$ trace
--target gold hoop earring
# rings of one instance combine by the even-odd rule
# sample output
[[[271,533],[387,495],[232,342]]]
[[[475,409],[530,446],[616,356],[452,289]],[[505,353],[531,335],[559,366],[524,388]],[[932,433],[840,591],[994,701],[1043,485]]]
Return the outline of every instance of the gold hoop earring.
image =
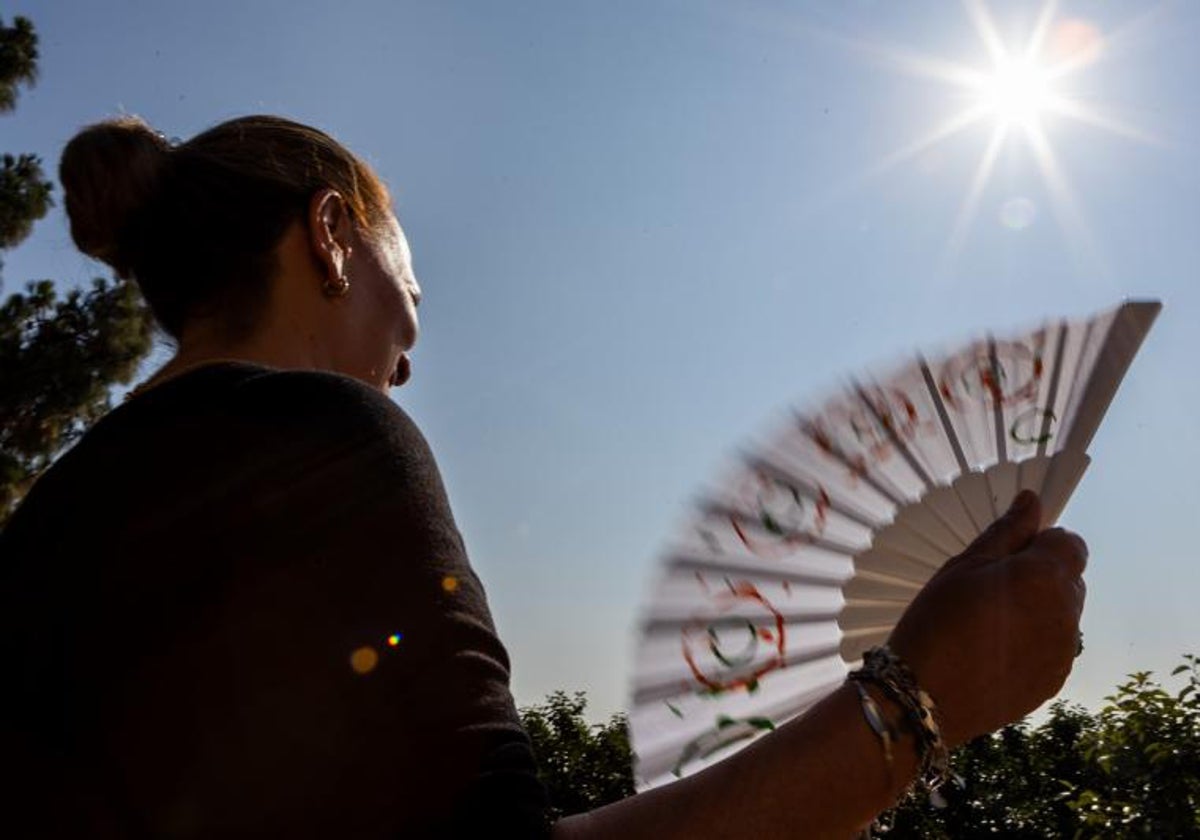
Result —
[[[344,274],[337,276],[336,280],[326,279],[323,283],[322,290],[325,295],[332,298],[345,296],[348,292],[351,284]]]

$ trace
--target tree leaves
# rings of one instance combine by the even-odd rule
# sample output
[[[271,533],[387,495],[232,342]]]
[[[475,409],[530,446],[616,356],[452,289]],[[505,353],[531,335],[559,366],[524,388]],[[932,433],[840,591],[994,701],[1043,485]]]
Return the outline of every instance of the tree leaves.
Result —
[[[89,291],[73,290],[60,300],[50,279],[28,284],[24,294],[13,294],[0,307],[0,528],[6,522],[38,475],[67,447],[110,408],[109,393],[114,385],[130,381],[151,345],[151,318],[135,286],[122,280],[112,285],[98,278]],[[39,157],[29,154],[0,156],[0,250],[11,248],[23,240],[51,206],[51,185],[43,176]],[[37,35],[30,20],[18,16],[9,28],[0,21],[0,112],[13,109],[19,84],[32,84],[37,74]]]
[[[5,521],[41,471],[110,409],[109,392],[115,384],[129,382],[151,345],[151,318],[136,287],[124,280],[112,283],[96,278],[90,291],[74,290],[60,301],[50,280],[28,284],[25,294],[12,294],[0,308],[0,526]]]
[[[0,112],[10,111],[15,107],[19,84],[33,85],[37,78],[38,40],[32,24],[27,18],[16,16],[11,26],[5,26],[0,18]]]
[[[948,791],[946,809],[935,810],[917,796],[908,797],[886,817],[893,837],[952,838],[982,834],[1008,838],[1063,837],[1081,838],[1200,837],[1200,705],[1196,691],[1200,683],[1197,658],[1189,654],[1171,676],[1187,675],[1186,685],[1173,695],[1156,682],[1150,672],[1132,673],[1096,713],[1060,702],[1051,707],[1049,718],[1035,729],[1024,722],[967,744],[954,755],[953,768],[966,780],[961,789]]]
[[[1150,672],[1132,673],[1097,712],[1059,701],[1050,707],[1048,719],[1036,727],[1025,721],[971,742],[956,751],[951,766],[960,783],[944,787],[945,808],[935,808],[924,798],[912,794],[880,818],[881,833],[890,838],[956,838],[985,836],[1031,840],[1052,837],[1079,838],[1200,838],[1200,660],[1189,654],[1171,676],[1186,675],[1185,686],[1173,695],[1156,682]],[[633,793],[631,759],[624,717],[616,716],[604,725],[589,725],[584,718],[585,695],[556,692],[542,705],[522,710],[522,720],[531,737],[543,780],[550,793],[553,818],[590,810]]]
[[[26,238],[31,231],[34,222],[44,217],[52,204],[51,196],[52,184],[43,177],[39,157],[31,154],[23,154],[16,157],[5,153],[0,159],[0,250],[14,247]]]
[[[540,777],[548,791],[551,805],[550,820],[590,810],[633,794],[632,759],[625,715],[615,715],[605,724],[589,724],[585,718],[586,700],[583,692],[568,696],[565,692],[557,691],[550,695],[544,703],[520,710],[522,722],[531,739]]]

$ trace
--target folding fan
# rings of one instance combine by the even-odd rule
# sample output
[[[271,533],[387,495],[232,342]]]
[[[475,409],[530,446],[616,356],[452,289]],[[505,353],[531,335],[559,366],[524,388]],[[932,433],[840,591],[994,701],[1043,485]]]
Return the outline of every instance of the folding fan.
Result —
[[[988,337],[935,360],[917,356],[886,376],[853,379],[837,395],[811,410],[791,412],[780,426],[745,451],[699,499],[661,557],[659,574],[640,628],[632,688],[630,720],[638,786],[649,788],[706,766],[801,712],[836,688],[869,647],[882,643],[920,588],[945,561],[962,550],[1003,511],[1021,488],[1041,494],[1045,525],[1055,522],[1090,461],[1086,449],[1160,307],[1159,302],[1130,302],[1082,322],[1056,321],[1009,341]]]

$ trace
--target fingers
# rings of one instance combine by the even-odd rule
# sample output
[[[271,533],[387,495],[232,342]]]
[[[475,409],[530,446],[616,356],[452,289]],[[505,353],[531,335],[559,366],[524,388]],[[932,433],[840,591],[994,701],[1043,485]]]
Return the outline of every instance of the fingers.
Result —
[[[1061,528],[1050,528],[1035,536],[1024,553],[1043,560],[1048,559],[1057,563],[1063,572],[1072,577],[1080,577],[1086,569],[1088,554],[1088,548],[1086,543],[1079,535]]]
[[[1037,494],[1029,490],[1023,490],[1016,496],[1007,512],[986,529],[962,554],[967,555],[999,557],[1018,552],[1025,548],[1039,531],[1041,519],[1041,505]]]

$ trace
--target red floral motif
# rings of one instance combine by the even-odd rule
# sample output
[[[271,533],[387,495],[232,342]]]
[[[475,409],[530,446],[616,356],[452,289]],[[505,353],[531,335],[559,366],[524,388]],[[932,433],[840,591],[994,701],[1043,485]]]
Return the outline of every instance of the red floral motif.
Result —
[[[727,582],[727,589],[711,597],[717,611],[695,619],[683,627],[681,640],[683,656],[694,679],[707,694],[739,689],[755,692],[761,678],[772,671],[784,667],[786,648],[786,629],[783,617],[750,581]],[[748,603],[760,607],[760,616],[721,621],[721,614]],[[723,648],[721,626],[727,627],[725,633],[744,637],[743,648],[733,653]],[[764,659],[759,653],[760,642],[770,646]],[[696,647],[704,651],[704,666],[697,660]]]

